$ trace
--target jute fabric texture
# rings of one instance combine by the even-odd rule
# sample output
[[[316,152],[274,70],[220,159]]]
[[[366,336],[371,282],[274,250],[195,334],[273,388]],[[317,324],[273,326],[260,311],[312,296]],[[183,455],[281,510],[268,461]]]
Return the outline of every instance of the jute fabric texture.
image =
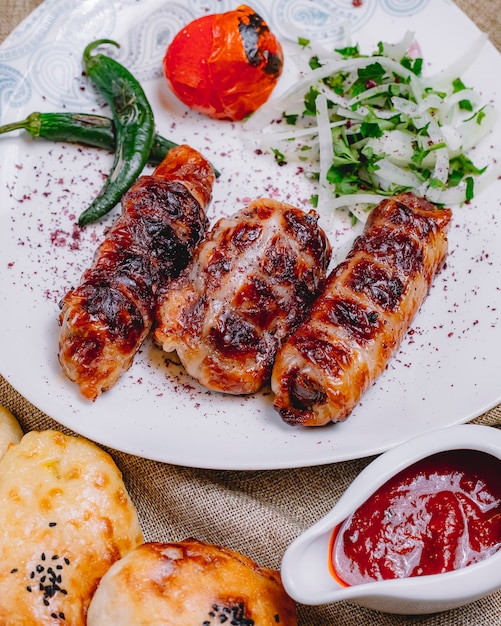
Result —
[[[365,459],[300,469],[246,472],[202,470],[150,461],[114,450],[108,450],[123,473],[126,484],[137,507],[144,532],[147,540],[171,541],[191,537],[226,546],[250,556],[263,566],[279,568],[282,555],[288,544],[304,529],[328,511],[350,483],[372,459]],[[323,607],[299,606],[299,626],[501,626],[501,590],[482,600],[460,609],[430,616],[398,616],[370,611],[345,602]],[[15,414],[25,431],[53,428],[69,432],[33,406],[4,380],[0,377],[0,402]],[[457,0],[457,4],[488,34],[492,42],[501,50],[501,0]],[[0,42],[41,2],[36,0],[0,0]],[[496,407],[474,421],[493,427],[501,424],[501,407]],[[501,76],[493,76],[493,80],[501,81]]]

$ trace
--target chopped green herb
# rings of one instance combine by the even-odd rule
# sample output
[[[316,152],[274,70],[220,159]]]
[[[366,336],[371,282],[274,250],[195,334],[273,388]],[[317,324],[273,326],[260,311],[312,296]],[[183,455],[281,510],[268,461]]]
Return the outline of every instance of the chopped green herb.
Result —
[[[272,149],[273,153],[274,153],[276,162],[279,164],[284,164],[286,163],[286,159],[284,154],[277,149]]]
[[[402,66],[408,69],[413,72],[416,76],[420,76],[422,72],[423,60],[424,59],[420,58],[412,59],[408,57],[403,57],[400,62],[401,62]]]
[[[273,133],[275,159],[280,165],[293,159],[303,162],[307,159],[322,174],[322,193],[314,197],[320,213],[336,207],[373,206],[379,196],[386,196],[405,190],[412,190],[440,206],[471,201],[475,188],[474,181],[485,172],[486,167],[478,168],[462,150],[456,137],[466,145],[474,146],[493,126],[497,114],[491,105],[477,106],[478,96],[459,79],[437,83],[421,78],[424,62],[420,55],[416,58],[408,52],[413,38],[410,32],[403,42],[390,45],[380,42],[372,55],[363,55],[357,45],[337,48],[331,60],[310,56],[309,64],[318,77],[314,82],[308,72],[282,99],[284,121],[294,129]],[[308,171],[304,174],[314,181],[319,179],[320,173]],[[310,41],[299,41],[306,46]]]
[[[385,70],[379,62],[375,62],[365,67],[358,69],[358,77],[350,91],[353,96],[357,96],[365,91],[370,87],[382,84],[383,77],[385,76]]]
[[[474,111],[473,110],[473,105],[471,101],[467,99],[463,99],[458,102],[460,109],[470,112]]]
[[[326,77],[323,82],[327,86],[332,89],[334,93],[339,95],[343,95],[345,91],[345,87],[344,83],[348,75],[344,73],[339,73],[334,75]]]
[[[452,81],[452,86],[453,88],[452,93],[456,93],[460,91],[465,90],[466,88],[465,84],[463,83],[461,79],[457,78]]]
[[[311,87],[305,96],[304,101],[305,109],[304,114],[309,115],[316,116],[316,99],[320,92],[315,87]]]
[[[383,132],[380,126],[377,122],[362,122],[361,127],[361,134],[363,138],[370,137],[382,137]]]
[[[477,168],[471,160],[470,158],[465,155],[459,155],[453,158],[450,162],[451,166],[456,168],[460,170],[463,174],[463,176],[472,174],[475,175],[479,175],[485,172],[486,167],[482,168]]]
[[[474,180],[472,176],[468,176],[465,180],[466,180],[466,201],[468,202],[472,200],[474,196]]]
[[[322,66],[320,62],[319,61],[318,56],[312,56],[309,61],[309,65],[311,69],[316,69],[321,67]]]
[[[333,165],[336,167],[350,165],[357,165],[360,161],[356,150],[351,149],[345,133],[338,133],[332,135],[332,140],[334,152]]]
[[[446,186],[444,182],[436,178],[430,178],[429,180],[429,184],[431,188],[438,189],[442,189],[442,190],[446,188]]]
[[[358,44],[354,46],[348,46],[343,48],[335,49],[335,51],[343,57],[346,58],[355,58],[359,56],[359,48]]]
[[[476,122],[478,125],[482,124],[483,121],[486,115],[485,111],[484,110],[480,110],[476,115]]]

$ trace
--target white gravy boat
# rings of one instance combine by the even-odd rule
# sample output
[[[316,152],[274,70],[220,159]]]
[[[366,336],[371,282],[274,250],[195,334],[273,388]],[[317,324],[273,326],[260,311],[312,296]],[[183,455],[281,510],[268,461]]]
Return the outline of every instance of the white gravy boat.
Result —
[[[403,443],[379,456],[362,471],[343,494],[331,511],[303,533],[287,549],[282,560],[281,573],[284,586],[289,595],[297,602],[308,605],[316,605],[347,601],[372,609],[389,613],[406,614],[424,614],[452,609],[477,600],[501,587],[501,550],[477,563],[447,573],[371,582],[345,587],[339,584],[331,574],[329,568],[331,536],[334,528],[350,516],[372,493],[400,471],[416,462],[433,454],[449,450],[479,450],[501,459],[501,431],[491,427],[467,424],[448,427],[427,433]]]

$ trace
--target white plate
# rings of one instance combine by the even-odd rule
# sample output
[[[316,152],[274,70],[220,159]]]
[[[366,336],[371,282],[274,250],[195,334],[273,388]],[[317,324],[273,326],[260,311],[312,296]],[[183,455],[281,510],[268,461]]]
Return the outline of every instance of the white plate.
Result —
[[[97,150],[54,144],[22,136],[0,137],[0,368],[3,375],[29,400],[60,423],[104,445],[152,459],[189,466],[220,469],[266,469],[314,465],[376,454],[424,431],[467,421],[501,401],[501,321],[501,225],[500,221],[501,181],[496,182],[467,207],[455,208],[450,257],[400,351],[346,423],[305,430],[286,426],[273,410],[269,392],[244,399],[208,393],[184,375],[181,367],[166,362],[163,353],[148,342],[117,386],[93,403],[82,400],[75,385],[63,378],[57,361],[58,301],[80,277],[112,216],[106,222],[79,231],[74,220],[98,189],[111,163],[111,156]],[[155,110],[158,131],[177,142],[188,141],[222,169],[210,210],[211,219],[238,209],[257,196],[272,196],[305,208],[314,189],[292,166],[277,167],[270,155],[258,155],[241,138],[239,125],[212,121],[186,110],[173,99],[160,73],[161,60],[169,39],[190,19],[207,11],[234,9],[238,2],[214,0],[179,2],[146,0],[46,0],[0,47],[0,122],[18,120],[35,110],[99,110],[94,91],[82,85],[81,52],[89,40],[108,36],[122,43],[118,56],[142,81]],[[371,53],[378,40],[398,41],[408,28],[416,32],[429,73],[451,64],[478,35],[476,27],[448,0],[365,0],[359,9],[349,0],[256,0],[252,4],[284,41],[289,29],[306,37],[335,40],[341,36],[341,24],[348,22],[363,51]],[[492,77],[501,75],[501,58],[490,43],[463,79],[499,106],[500,96]],[[493,158],[493,145],[501,145],[499,127],[475,153],[477,165]],[[289,65],[278,90],[282,90],[294,75]]]

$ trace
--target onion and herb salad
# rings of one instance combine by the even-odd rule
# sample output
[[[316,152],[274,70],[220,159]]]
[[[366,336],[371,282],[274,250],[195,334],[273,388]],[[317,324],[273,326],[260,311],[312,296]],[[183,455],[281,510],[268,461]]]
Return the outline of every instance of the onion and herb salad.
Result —
[[[309,41],[299,40],[300,46],[309,52],[309,68],[295,84],[254,119],[249,120],[249,128],[264,124],[259,137],[261,144],[272,150],[279,164],[295,160],[318,167],[309,176],[319,181],[318,193],[311,197],[321,216],[330,223],[335,209],[342,208],[364,223],[369,212],[383,198],[404,191],[412,191],[439,205],[456,205],[470,201],[478,190],[500,173],[486,167],[478,168],[466,154],[494,127],[498,114],[491,104],[482,104],[477,93],[456,77],[478,56],[486,38],[481,36],[459,61],[433,78],[422,78],[423,61],[413,35],[410,31],[398,44],[380,43],[372,55],[362,55],[357,44],[330,52],[312,48]]]

